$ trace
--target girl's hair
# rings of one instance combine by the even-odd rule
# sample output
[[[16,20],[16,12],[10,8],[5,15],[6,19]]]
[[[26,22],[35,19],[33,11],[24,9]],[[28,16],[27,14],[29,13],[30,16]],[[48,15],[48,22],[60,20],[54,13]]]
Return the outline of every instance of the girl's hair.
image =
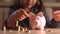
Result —
[[[40,12],[41,11],[45,8],[43,4],[43,1],[42,0],[38,0],[38,4],[40,4],[39,7]]]
[[[23,7],[22,5],[21,7],[20,0],[15,0],[13,5],[9,7],[12,8],[13,8],[17,10],[18,9]]]
[[[58,10],[60,10],[60,7],[52,7],[53,11],[54,12]]]
[[[41,12],[45,11],[45,8],[43,4],[42,0],[38,0],[36,4],[34,4],[36,5],[31,8],[35,11],[31,11],[36,14],[41,11],[43,11]]]

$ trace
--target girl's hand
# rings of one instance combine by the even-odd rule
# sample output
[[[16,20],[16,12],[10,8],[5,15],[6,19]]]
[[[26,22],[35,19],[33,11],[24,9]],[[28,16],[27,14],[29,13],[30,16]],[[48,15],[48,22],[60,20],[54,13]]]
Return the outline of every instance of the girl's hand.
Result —
[[[26,13],[28,12],[23,9],[19,9],[18,11],[17,9],[17,14],[16,15],[18,19],[18,20],[22,20],[30,16],[28,15],[30,14]]]

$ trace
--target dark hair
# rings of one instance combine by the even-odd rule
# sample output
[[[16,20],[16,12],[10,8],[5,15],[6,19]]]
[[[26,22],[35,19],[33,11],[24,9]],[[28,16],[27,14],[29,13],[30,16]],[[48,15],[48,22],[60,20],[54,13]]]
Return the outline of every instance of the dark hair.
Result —
[[[38,0],[38,3],[39,7],[38,8],[40,11],[44,9],[43,1],[42,0]]]
[[[31,11],[36,14],[41,11],[43,11],[41,12],[45,11],[45,8],[43,4],[42,0],[38,0],[35,6],[34,5],[32,9],[35,11]]]
[[[54,12],[58,10],[60,10],[60,7],[52,7],[53,11]]]

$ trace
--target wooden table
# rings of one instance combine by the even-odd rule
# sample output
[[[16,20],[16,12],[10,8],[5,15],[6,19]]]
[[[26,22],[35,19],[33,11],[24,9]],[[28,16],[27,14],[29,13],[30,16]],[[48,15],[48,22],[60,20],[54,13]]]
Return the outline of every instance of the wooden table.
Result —
[[[5,31],[0,31],[0,34],[60,34],[60,29],[56,29],[52,28],[54,29],[47,28],[49,29],[45,29],[45,31],[35,30],[30,30],[30,32],[25,32],[27,31],[23,32],[13,31],[9,31],[3,32]]]

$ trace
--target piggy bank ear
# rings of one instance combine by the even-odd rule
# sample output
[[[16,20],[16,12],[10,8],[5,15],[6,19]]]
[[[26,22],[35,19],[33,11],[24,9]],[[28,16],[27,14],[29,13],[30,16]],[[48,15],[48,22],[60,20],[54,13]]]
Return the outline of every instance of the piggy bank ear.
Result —
[[[37,15],[42,17],[43,16],[43,12],[39,12]]]
[[[30,11],[29,16],[35,16],[35,14],[31,12]]]

